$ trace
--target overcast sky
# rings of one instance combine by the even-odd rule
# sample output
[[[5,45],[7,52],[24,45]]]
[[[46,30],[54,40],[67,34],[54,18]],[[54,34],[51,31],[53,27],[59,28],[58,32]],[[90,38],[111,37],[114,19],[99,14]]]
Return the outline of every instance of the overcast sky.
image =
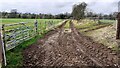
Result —
[[[72,6],[77,3],[82,2],[86,2],[88,5],[88,9],[91,11],[93,11],[97,13],[102,13],[107,14],[118,11],[118,1],[120,0],[4,0],[0,1],[0,11],[8,11],[8,12],[12,9],[17,9],[19,13],[20,12],[27,13],[25,12],[35,13],[47,13],[56,14],[68,12],[70,13],[72,10]]]

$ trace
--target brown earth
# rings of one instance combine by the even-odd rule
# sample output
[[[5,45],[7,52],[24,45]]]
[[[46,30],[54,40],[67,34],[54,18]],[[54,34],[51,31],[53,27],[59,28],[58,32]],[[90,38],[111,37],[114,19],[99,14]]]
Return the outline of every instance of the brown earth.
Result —
[[[66,23],[66,22],[58,28],[52,31],[48,32],[49,33],[45,35],[45,37],[39,40],[38,41],[37,43],[32,45],[25,49],[23,53],[24,61],[24,67],[29,68],[34,66],[39,68],[41,67],[45,67],[49,68],[50,67],[59,68],[63,67],[67,68],[71,67],[74,68],[78,67],[83,68],[94,68],[98,67],[109,68],[118,68],[118,59],[117,52],[115,52],[109,49],[101,44],[95,42],[89,38],[84,36],[78,32],[78,31],[74,26],[74,25],[71,20],[70,25],[70,29],[65,29],[64,26]]]

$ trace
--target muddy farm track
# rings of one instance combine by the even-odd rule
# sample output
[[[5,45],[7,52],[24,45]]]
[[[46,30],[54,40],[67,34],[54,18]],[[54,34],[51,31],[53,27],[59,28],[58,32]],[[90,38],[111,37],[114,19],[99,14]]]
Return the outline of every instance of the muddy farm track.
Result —
[[[50,68],[48,67],[60,68],[64,67],[64,68],[68,67],[67,68],[71,67],[73,68],[77,67],[82,68],[117,68],[119,66],[118,63],[118,57],[116,52],[114,52],[101,44],[97,43],[96,43],[89,38],[84,36],[78,32],[76,28],[75,29],[74,24],[71,20],[69,29],[65,29],[64,27],[66,23],[66,22],[56,29],[52,31],[48,32],[48,34],[43,38],[39,40],[38,41],[37,43],[32,45],[25,49],[23,53],[24,57],[24,67],[29,68],[31,67],[29,66],[34,66],[38,67],[38,68],[42,66],[45,67]],[[110,67],[105,67],[108,66]]]

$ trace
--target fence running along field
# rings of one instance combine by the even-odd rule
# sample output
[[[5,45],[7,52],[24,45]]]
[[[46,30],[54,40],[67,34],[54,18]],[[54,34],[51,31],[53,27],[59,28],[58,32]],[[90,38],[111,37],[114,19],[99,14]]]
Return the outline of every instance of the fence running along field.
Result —
[[[2,28],[3,40],[5,48],[5,50],[9,50],[13,48],[21,43],[34,37],[37,35],[42,33],[49,29],[50,29],[56,26],[57,23],[53,21],[47,21],[40,23],[39,22],[39,26],[37,21],[36,20],[35,22],[32,26],[30,25],[29,24],[29,23],[22,22],[14,24],[2,24]]]
[[[0,59],[2,59],[2,66],[6,66],[7,65],[6,60],[6,51],[7,51],[14,48],[15,47],[21,43],[22,43],[32,38],[33,38],[38,35],[45,33],[45,32],[55,28],[61,25],[66,21],[68,20],[62,21],[63,20],[57,21],[51,21],[37,22],[37,19],[36,21],[31,24],[32,23],[27,23],[23,22],[12,24],[2,24],[2,29],[0,35],[1,33],[0,38],[1,39],[0,42],[3,42],[0,44],[2,47],[1,46],[2,51],[1,54],[2,52],[2,57],[0,56],[1,58]]]
[[[2,48],[2,59],[1,57],[2,61],[2,65],[5,66],[7,65],[6,60],[6,54],[5,56],[6,51],[12,49],[21,43],[22,43],[30,39],[35,37],[36,36],[41,34],[54,28],[55,28],[65,22],[63,21],[64,22],[56,21],[49,21],[41,22],[41,23],[36,20],[33,24],[29,23],[22,22],[14,24],[2,24],[2,28],[1,33],[2,33],[0,37],[1,39],[2,45],[1,43],[2,47],[1,50]]]

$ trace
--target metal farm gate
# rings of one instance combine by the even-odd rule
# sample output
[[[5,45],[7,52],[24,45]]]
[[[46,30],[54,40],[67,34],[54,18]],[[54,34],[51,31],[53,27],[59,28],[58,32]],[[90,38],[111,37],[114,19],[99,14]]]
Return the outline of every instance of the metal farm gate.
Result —
[[[60,21],[53,22],[55,21],[47,21],[39,23],[38,24],[37,19],[35,22],[31,24],[29,23],[22,22],[14,24],[2,24],[1,28],[0,37],[0,63],[3,63],[1,64],[0,65],[1,68],[1,65],[5,66],[7,65],[6,60],[6,54],[5,54],[7,50],[13,49],[13,48],[22,43],[40,34],[44,32],[45,31],[47,31],[54,28],[56,26],[60,25],[62,22],[58,24],[55,23]]]

